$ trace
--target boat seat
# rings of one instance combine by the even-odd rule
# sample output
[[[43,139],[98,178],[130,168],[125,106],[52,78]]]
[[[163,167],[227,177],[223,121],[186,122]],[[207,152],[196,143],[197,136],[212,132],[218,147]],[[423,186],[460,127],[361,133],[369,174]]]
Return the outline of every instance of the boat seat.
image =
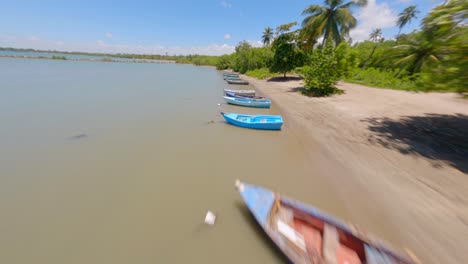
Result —
[[[339,240],[339,235],[337,229],[333,226],[325,224],[324,228],[323,243],[323,254],[325,263],[330,264],[360,264],[362,263],[359,257],[355,251],[341,244]]]
[[[304,238],[306,246],[307,251],[313,255],[315,255],[322,256],[321,252],[322,246],[322,237],[320,231],[313,227],[311,225],[304,221],[296,218],[294,218],[294,229],[299,233],[301,233]]]

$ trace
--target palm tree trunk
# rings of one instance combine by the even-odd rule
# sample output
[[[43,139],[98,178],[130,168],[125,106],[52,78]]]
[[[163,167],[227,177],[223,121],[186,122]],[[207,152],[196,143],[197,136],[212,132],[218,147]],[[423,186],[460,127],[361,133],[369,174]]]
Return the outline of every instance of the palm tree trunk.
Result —
[[[284,78],[286,78],[286,72],[284,72]]]
[[[397,41],[397,43],[400,36],[402,28],[400,26],[399,31],[396,38]]]
[[[365,69],[370,61],[377,47],[377,42],[374,46],[372,51],[369,57],[366,61],[364,65],[363,64],[363,69]]]

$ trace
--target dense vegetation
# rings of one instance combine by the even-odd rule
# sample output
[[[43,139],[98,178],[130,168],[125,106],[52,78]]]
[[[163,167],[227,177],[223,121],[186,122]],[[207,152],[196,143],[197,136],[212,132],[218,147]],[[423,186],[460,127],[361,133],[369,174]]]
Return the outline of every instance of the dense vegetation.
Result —
[[[376,29],[369,35],[369,40],[353,44],[348,32],[356,25],[356,20],[352,14],[350,7],[358,7],[368,4],[365,0],[345,2],[341,0],[329,0],[325,6],[313,5],[306,8],[302,14],[306,16],[299,28],[293,30],[297,23],[293,22],[277,27],[275,32],[268,26],[262,36],[264,47],[255,48],[245,42],[239,43],[234,54],[221,56],[216,64],[218,69],[232,69],[259,78],[268,78],[280,72],[285,77],[287,72],[296,72],[304,77],[306,93],[321,96],[338,92],[334,87],[334,83],[340,79],[352,82],[387,88],[418,91],[441,91],[468,92],[468,75],[464,73],[468,68],[468,36],[466,19],[468,18],[468,2],[461,0],[450,0],[435,8],[425,17],[419,30],[406,34],[400,34],[402,29],[416,17],[419,11],[416,6],[410,6],[401,12],[396,23],[400,31],[394,40],[385,40],[380,29]]]

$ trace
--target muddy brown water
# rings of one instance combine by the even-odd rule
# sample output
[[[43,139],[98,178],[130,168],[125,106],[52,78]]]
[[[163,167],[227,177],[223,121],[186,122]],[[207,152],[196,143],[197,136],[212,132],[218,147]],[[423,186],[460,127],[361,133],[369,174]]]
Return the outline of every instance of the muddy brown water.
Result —
[[[166,65],[12,59],[0,58],[0,263],[113,263],[285,263],[284,259],[263,233],[245,207],[234,187],[236,179],[266,186],[339,214],[346,215],[346,211],[305,153],[300,137],[291,131],[287,120],[282,132],[248,130],[225,124],[218,111],[250,113],[281,113],[274,103],[271,109],[253,109],[223,105],[222,89],[228,87],[220,73],[211,68],[182,65]],[[215,227],[204,226],[203,219],[208,209],[214,211],[218,217]]]

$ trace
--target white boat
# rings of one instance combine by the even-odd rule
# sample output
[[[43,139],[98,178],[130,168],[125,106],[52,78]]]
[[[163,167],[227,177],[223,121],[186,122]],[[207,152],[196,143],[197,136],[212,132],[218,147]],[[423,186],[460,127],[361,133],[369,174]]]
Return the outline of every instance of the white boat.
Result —
[[[255,90],[238,90],[228,89],[224,89],[225,94],[226,93],[229,93],[238,95],[255,96]]]
[[[271,100],[265,99],[243,98],[235,97],[224,96],[225,101],[230,104],[242,106],[258,108],[269,108],[271,104]]]

